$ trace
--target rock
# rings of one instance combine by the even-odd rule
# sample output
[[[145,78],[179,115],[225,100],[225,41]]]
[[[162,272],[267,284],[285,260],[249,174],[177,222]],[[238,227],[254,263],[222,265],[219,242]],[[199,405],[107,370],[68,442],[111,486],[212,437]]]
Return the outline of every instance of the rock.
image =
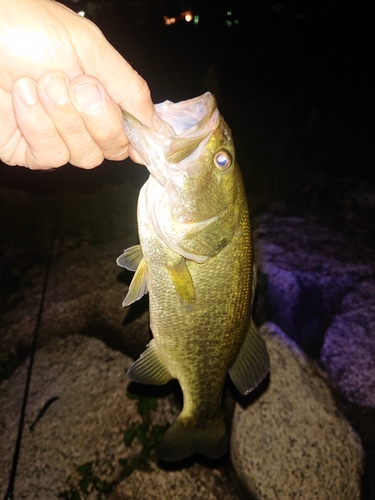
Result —
[[[117,453],[125,450],[121,440],[121,434],[134,418],[136,414],[135,402],[127,399],[125,393],[128,382],[125,369],[130,366],[131,360],[120,353],[106,348],[99,340],[75,336],[63,340],[55,339],[36,354],[29,396],[15,490],[15,498],[36,499],[57,498],[57,493],[66,487],[67,478],[80,464],[97,459],[101,466],[113,460]],[[26,375],[27,362],[8,379],[1,384],[1,434],[0,445],[1,467],[1,496],[5,493],[3,488],[7,483],[14,447]],[[46,407],[45,414],[40,412]],[[54,398],[48,409],[47,405]]]
[[[236,496],[222,468],[212,470],[198,464],[181,470],[169,471],[158,468],[151,440],[158,427],[172,422],[178,413],[171,397],[154,399],[143,398],[141,408],[137,399],[127,397],[126,392],[129,382],[125,372],[132,360],[122,354],[107,347],[99,340],[78,335],[60,339],[54,339],[37,352],[34,365],[15,487],[15,498],[49,500],[60,498],[78,498],[71,495],[77,490],[85,499],[99,500],[101,493],[111,494],[112,499],[120,500],[135,498],[166,499],[173,491],[173,499],[215,499],[236,500]],[[27,367],[25,362],[12,376],[0,385],[0,497],[4,496],[12,461]],[[134,432],[141,433],[126,445],[124,441],[125,431],[130,435]],[[146,446],[142,447],[140,439],[145,439]],[[87,496],[83,491],[87,487]]]
[[[328,374],[334,382],[337,389],[350,401],[360,406],[375,408],[375,343],[373,330],[375,322],[375,307],[374,303],[375,289],[375,281],[364,281],[346,295],[343,300],[340,309],[326,333],[321,355],[322,362]]]
[[[319,359],[321,354],[326,369],[339,391],[352,402],[364,406],[375,406],[375,363],[371,362],[375,348],[375,339],[370,329],[374,321],[373,294],[364,290],[374,290],[375,266],[375,256],[358,248],[356,241],[332,229],[319,226],[312,218],[279,216],[268,214],[254,218],[254,229],[255,255],[259,270],[258,285],[258,298],[256,312],[258,322],[273,321],[291,338],[296,341],[311,358]]]
[[[344,418],[336,408],[323,373],[315,364],[307,359],[294,342],[287,337],[275,324],[267,323],[260,329],[267,343],[271,360],[271,372],[269,385],[266,391],[252,404],[245,408],[237,405],[234,416],[231,440],[231,456],[235,470],[249,491],[255,498],[264,500],[289,499],[319,500],[346,499],[355,500],[361,498],[361,484],[363,453],[359,439]]]
[[[196,464],[188,468],[176,471],[165,471],[160,469],[148,475],[136,470],[129,480],[122,482],[111,497],[110,500],[132,500],[136,499],[161,500],[173,498],[175,500],[239,500],[238,495],[233,491],[221,469],[209,469]]]
[[[2,317],[0,325],[1,349],[14,356],[27,351],[32,342],[46,274],[46,264],[53,240],[53,254],[39,334],[39,345],[43,346],[53,336],[66,336],[78,333],[105,338],[107,344],[125,351],[134,357],[138,356],[150,338],[148,328],[143,328],[148,323],[147,300],[143,311],[138,309],[138,317],[132,318],[138,322],[143,314],[142,327],[136,336],[130,334],[126,318],[130,308],[122,309],[122,301],[127,292],[127,286],[122,278],[129,282],[132,277],[116,265],[116,259],[127,246],[137,243],[136,206],[138,191],[129,181],[118,185],[105,184],[91,192],[78,192],[69,190],[45,197],[30,195],[24,196],[22,191],[12,199],[4,187],[0,193],[8,201],[3,207],[2,219],[3,239],[0,245],[0,264],[4,260],[4,268],[12,270],[14,284],[0,306]],[[18,210],[26,214],[24,221]],[[19,223],[11,225],[12,217]],[[13,199],[19,199],[20,208]]]

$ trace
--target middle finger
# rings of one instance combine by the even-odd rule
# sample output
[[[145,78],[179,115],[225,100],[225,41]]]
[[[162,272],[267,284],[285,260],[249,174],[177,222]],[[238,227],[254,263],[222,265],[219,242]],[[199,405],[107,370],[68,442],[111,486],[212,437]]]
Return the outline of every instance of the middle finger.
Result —
[[[102,163],[104,157],[102,152],[87,130],[84,122],[74,106],[69,95],[68,88],[70,82],[66,75],[61,71],[53,70],[45,73],[38,81],[37,88],[39,98],[47,112],[54,122],[55,126],[70,152],[70,163],[76,166],[87,168],[92,168]]]

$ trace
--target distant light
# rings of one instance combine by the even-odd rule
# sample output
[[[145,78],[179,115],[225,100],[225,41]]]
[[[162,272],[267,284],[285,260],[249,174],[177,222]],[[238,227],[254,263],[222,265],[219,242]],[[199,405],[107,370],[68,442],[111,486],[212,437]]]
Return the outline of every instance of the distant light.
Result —
[[[166,17],[168,16],[163,16],[165,26],[166,25],[170,25],[175,23],[176,22],[176,18],[172,17],[173,18]]]
[[[235,19],[234,23],[237,24],[239,24],[239,20],[237,19]]]
[[[232,25],[232,21],[230,20],[226,20],[226,23],[228,27],[231,27]]]
[[[191,22],[193,19],[193,15],[192,11],[188,10],[181,13],[180,18],[186,20],[184,21]]]
[[[199,22],[199,15],[195,15],[194,18],[193,22],[195,23],[193,24],[198,24]]]
[[[85,12],[83,11],[79,11],[78,14],[79,15],[83,17],[85,17]]]
[[[232,12],[231,11],[227,11],[227,15],[230,16],[232,15]]]

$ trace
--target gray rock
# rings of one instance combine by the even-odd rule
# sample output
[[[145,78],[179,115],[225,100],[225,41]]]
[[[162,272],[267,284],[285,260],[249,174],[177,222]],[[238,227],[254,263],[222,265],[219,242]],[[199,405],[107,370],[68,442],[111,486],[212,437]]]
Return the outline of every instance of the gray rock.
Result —
[[[271,321],[277,324],[287,335],[298,343],[308,355],[316,359],[322,354],[324,365],[334,384],[348,400],[358,405],[375,407],[375,363],[371,362],[375,348],[375,338],[370,331],[374,320],[373,305],[373,294],[363,292],[367,288],[374,288],[375,267],[374,263],[375,257],[357,248],[357,243],[346,236],[331,229],[319,226],[314,220],[300,217],[285,217],[267,214],[254,219],[254,236],[256,260],[259,268],[258,302],[256,312],[258,322]]]
[[[268,388],[255,402],[245,409],[238,405],[235,410],[231,440],[231,457],[237,473],[249,491],[256,499],[267,500],[284,499],[325,500],[360,499],[363,454],[359,439],[335,406],[323,373],[315,364],[308,360],[296,345],[275,325],[267,323],[260,329],[267,343],[271,360],[271,374]]]
[[[136,209],[137,191],[129,182],[122,185],[103,185],[100,189],[87,193],[68,191],[44,198],[21,193],[17,196],[13,195],[20,207],[12,200],[7,190],[3,188],[0,194],[9,198],[8,204],[4,204],[2,216],[3,239],[0,245],[0,252],[6,260],[6,267],[12,269],[19,282],[15,290],[10,289],[10,294],[0,306],[3,310],[0,325],[1,350],[14,355],[27,349],[32,342],[46,274],[46,265],[55,228],[52,265],[50,271],[39,335],[39,345],[43,346],[53,335],[62,337],[78,333],[83,333],[106,339],[107,344],[124,350],[136,358],[150,338],[148,328],[143,328],[149,320],[146,310],[139,329],[139,335],[130,335],[130,329],[124,321],[130,309],[120,307],[127,291],[127,285],[118,279],[125,272],[116,265],[116,259],[126,247],[137,243]],[[11,225],[12,217],[17,220],[17,225]],[[22,208],[25,218],[17,212]],[[60,208],[55,210],[57,204]]]
[[[221,469],[209,469],[196,464],[188,468],[182,470],[172,471],[166,471],[159,469],[148,475],[137,470],[128,480],[121,483],[111,497],[110,500],[132,500],[136,499],[159,500],[171,499],[176,500],[239,500],[238,495],[233,491]]]
[[[76,336],[63,340],[55,339],[37,353],[34,364],[15,490],[15,497],[27,499],[57,499],[57,494],[66,487],[66,479],[80,464],[97,459],[101,466],[113,460],[118,452],[125,451],[120,436],[136,415],[135,402],[126,398],[125,393],[128,383],[126,372],[131,360],[120,353],[106,348],[99,340]],[[8,480],[26,376],[26,363],[19,368],[10,379],[1,383],[0,404],[2,409],[1,420],[0,456],[1,496],[5,493],[4,488]],[[57,398],[47,409],[43,416],[39,413],[52,398]]]
[[[131,461],[140,455],[141,445],[136,438],[130,446],[124,444],[124,432],[143,422],[141,415],[137,410],[137,400],[126,398],[126,391],[129,381],[125,371],[132,361],[117,351],[111,350],[98,340],[77,335],[63,339],[55,339],[36,353],[15,489],[15,499],[55,500],[61,492],[71,492],[77,487],[82,476],[75,468],[90,463],[93,471],[85,474],[89,493],[80,498],[97,500],[101,497],[94,487],[93,475],[114,485],[111,499],[152,498],[163,500],[171,494],[177,499],[215,499],[236,500],[237,496],[233,491],[222,468],[211,470],[199,464],[179,471],[169,471],[158,468],[154,451],[149,454],[148,472],[136,470],[121,483],[122,466],[118,459]],[[27,366],[26,362],[6,381],[0,385],[0,498],[4,496],[12,460]],[[174,420],[178,412],[170,396],[158,399],[157,409],[151,412],[151,425],[166,425]]]
[[[374,298],[375,294],[375,281],[369,281],[358,284],[356,288],[345,296],[341,304],[340,313],[336,315],[326,333],[321,355],[322,362],[328,374],[334,382],[337,389],[350,401],[360,406],[365,406],[375,408],[375,340],[374,336],[375,314]]]

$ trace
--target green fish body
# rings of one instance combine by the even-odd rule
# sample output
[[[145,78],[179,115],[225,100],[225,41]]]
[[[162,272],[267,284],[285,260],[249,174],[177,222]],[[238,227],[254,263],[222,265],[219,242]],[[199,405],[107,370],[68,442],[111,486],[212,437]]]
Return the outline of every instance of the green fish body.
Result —
[[[179,380],[184,399],[182,412],[165,435],[158,450],[159,457],[166,460],[179,460],[197,452],[216,459],[227,451],[228,440],[221,407],[221,396],[227,372],[238,389],[243,393],[249,392],[265,377],[269,369],[269,358],[265,344],[251,318],[251,310],[255,281],[249,214],[244,186],[237,163],[230,130],[218,112],[214,96],[208,92],[200,97],[174,104],[168,101],[155,106],[164,124],[159,132],[152,131],[124,112],[124,127],[131,143],[143,160],[151,175],[140,191],[138,206],[138,227],[140,244],[126,250],[117,260],[118,265],[136,271],[123,305],[127,306],[149,291],[150,322],[153,338],[146,350],[128,371],[129,377],[136,382],[151,384],[163,384],[174,378]]]

